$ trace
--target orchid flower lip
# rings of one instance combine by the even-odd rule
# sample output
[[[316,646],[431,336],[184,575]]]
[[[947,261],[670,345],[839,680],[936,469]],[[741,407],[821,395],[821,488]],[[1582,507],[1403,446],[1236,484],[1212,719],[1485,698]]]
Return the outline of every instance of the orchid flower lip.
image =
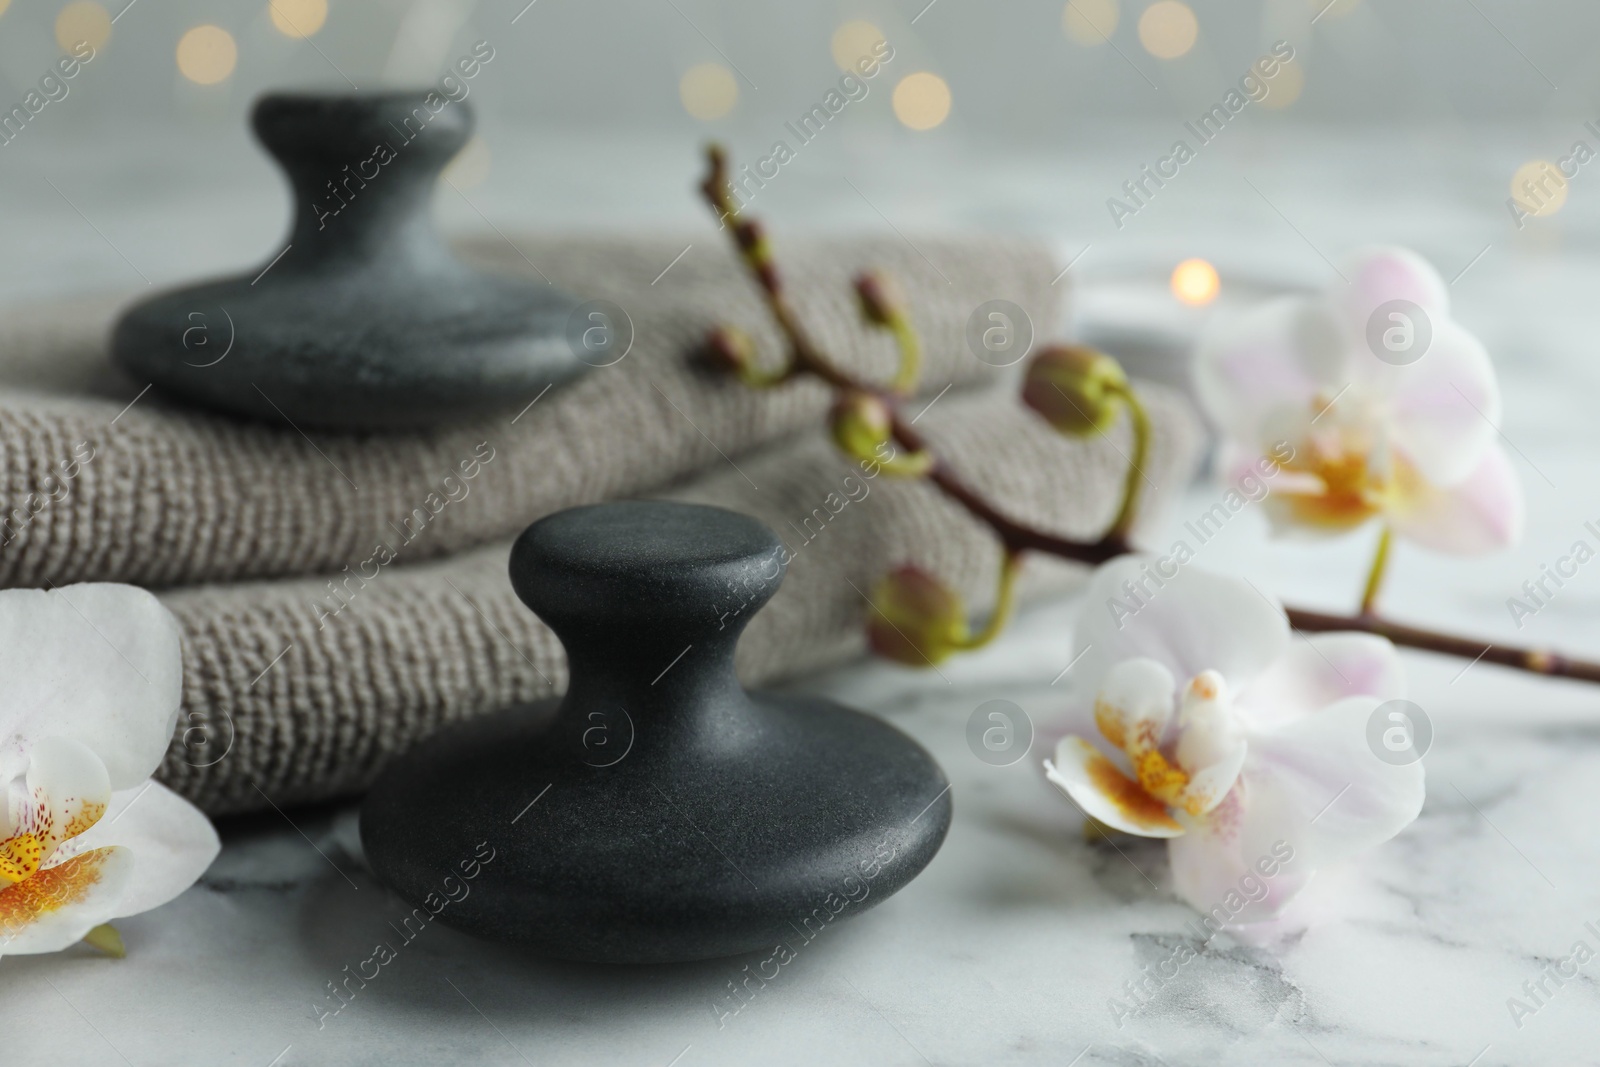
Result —
[[[158,907],[182,893],[200,877],[221,848],[214,830],[197,808],[151,778],[169,752],[178,721],[182,684],[181,639],[176,621],[153,595],[131,586],[89,582],[59,590],[0,590],[0,673],[7,677],[12,710],[0,713],[0,955],[61,951],[116,919]],[[117,939],[102,932],[93,943],[115,946]],[[101,639],[87,638],[85,624]]]

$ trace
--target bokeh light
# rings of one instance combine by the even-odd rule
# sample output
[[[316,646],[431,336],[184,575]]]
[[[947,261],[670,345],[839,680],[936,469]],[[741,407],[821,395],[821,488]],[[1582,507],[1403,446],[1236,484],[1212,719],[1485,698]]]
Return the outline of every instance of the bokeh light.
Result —
[[[10,0],[0,0],[0,15],[3,15],[10,6]]]
[[[927,130],[940,125],[948,116],[952,100],[950,90],[944,79],[930,72],[922,71],[905,76],[895,87],[892,98],[892,104],[895,115],[906,126],[915,130]]]
[[[1513,175],[1510,189],[1512,198],[1527,212],[1535,216],[1547,216],[1559,211],[1566,201],[1568,190],[1567,181],[1557,166],[1549,161],[1536,159],[1523,164]]]
[[[69,4],[58,13],[54,26],[56,40],[61,50],[69,52],[80,42],[85,42],[92,48],[98,50],[106,44],[112,32],[111,16],[103,6],[90,0],[78,0]]]
[[[1262,105],[1269,109],[1280,110],[1288,108],[1298,100],[1303,90],[1305,79],[1304,68],[1295,60],[1289,60],[1280,64],[1277,74],[1272,79],[1267,79],[1268,93],[1261,101]]]
[[[1116,0],[1069,0],[1062,12],[1062,28],[1068,38],[1078,44],[1086,46],[1095,46],[1105,44],[1119,22],[1119,10]]]
[[[1142,45],[1151,55],[1164,59],[1173,59],[1183,56],[1191,50],[1198,36],[1198,23],[1193,10],[1179,0],[1159,0],[1144,11],[1138,23],[1138,34]]]
[[[211,85],[223,81],[233,73],[237,59],[237,48],[233,38],[227,31],[217,26],[208,24],[193,27],[180,38],[176,51],[176,58],[179,71],[187,79],[201,85]]]
[[[875,49],[879,43],[886,40],[886,35],[873,23],[861,20],[853,20],[844,23],[837,28],[831,38],[830,49],[835,64],[840,70],[853,72],[859,60],[866,56],[876,59]]]
[[[737,82],[732,72],[721,64],[708,62],[691,67],[681,78],[679,87],[682,104],[691,116],[704,121],[719,119],[731,112],[737,102],[739,93]]]
[[[1173,270],[1170,281],[1171,291],[1177,299],[1191,306],[1203,306],[1215,300],[1220,288],[1220,279],[1214,266],[1204,259],[1192,258],[1182,262]]]
[[[286,36],[297,39],[313,36],[322,28],[328,13],[327,0],[269,0],[269,14],[274,27]]]

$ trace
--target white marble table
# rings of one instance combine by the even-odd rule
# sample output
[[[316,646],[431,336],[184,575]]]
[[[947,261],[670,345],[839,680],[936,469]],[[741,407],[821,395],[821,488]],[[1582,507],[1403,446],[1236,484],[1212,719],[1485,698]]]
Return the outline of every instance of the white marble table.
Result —
[[[1587,817],[1600,784],[1600,689],[1408,654],[1414,694],[1436,726],[1423,816],[1394,842],[1344,871],[1320,874],[1304,904],[1318,921],[1246,943],[1219,937],[1119,1028],[1107,1001],[1179,945],[1194,914],[1167,893],[1160,849],[1084,844],[1075,811],[1044,784],[1036,753],[1010,768],[988,767],[966,748],[965,721],[984,700],[1011,699],[1047,730],[1068,684],[1050,685],[1071,659],[1068,602],[1031,609],[997,646],[928,675],[872,663],[841,668],[809,685],[894,721],[934,751],[953,781],[956,817],[945,849],[921,877],[885,905],[818,938],[742,1011],[720,1022],[714,1009],[741,968],[731,961],[644,970],[549,965],[430,926],[340,1012],[317,1025],[327,989],[388,940],[407,909],[362,869],[350,811],[294,811],[230,823],[223,855],[205,880],[169,908],[121,922],[130,956],[114,963],[86,951],[0,961],[0,1024],[16,1062],[259,1065],[401,1063],[838,1064],[1599,1063],[1600,962],[1592,962],[1516,1028],[1506,1002],[1581,939],[1600,950],[1600,850]],[[1600,654],[1600,571],[1585,573],[1517,634],[1503,603],[1600,513],[1592,324],[1600,195],[1576,186],[1560,218],[1518,234],[1504,215],[1505,173],[1566,134],[1552,129],[1437,132],[1430,152],[1409,152],[1410,134],[1274,135],[1243,130],[1119,234],[1103,218],[1102,199],[1167,131],[1126,129],[1066,152],[1006,163],[855,144],[816,158],[764,210],[784,224],[882,225],[836,178],[854,173],[902,227],[974,225],[1035,229],[1058,237],[1067,257],[1096,243],[1081,265],[1084,317],[1127,314],[1124,278],[1158,279],[1179,257],[1206,254],[1233,276],[1316,282],[1327,273],[1320,254],[1381,238],[1415,244],[1449,276],[1489,249],[1455,287],[1462,318],[1495,352],[1506,384],[1506,431],[1529,492],[1530,532],[1523,546],[1488,561],[1435,560],[1402,549],[1386,600],[1400,618]],[[279,238],[282,205],[268,172],[202,159],[192,182],[105,187],[77,178],[70,154],[18,164],[69,179],[76,203],[156,283],[254,258]],[[514,139],[496,155],[496,173],[524,166],[539,195],[493,180],[473,200],[505,224],[691,224],[698,211],[679,191],[694,163],[683,143],[595,152],[582,178],[561,166],[562,149],[520,152]],[[1203,549],[1200,565],[1240,572],[1298,602],[1339,609],[1353,603],[1368,544],[1362,537],[1316,548],[1268,546],[1258,516],[1249,515]],[[49,190],[18,220],[0,280],[15,299],[76,287],[141,284]],[[1212,491],[1197,487],[1165,521],[1172,530],[1210,503]],[[1242,167],[1304,234],[1302,238],[1238,179]],[[172,143],[128,144],[153,174]],[[455,222],[477,219],[463,204],[445,204]]]
[[[952,779],[956,816],[946,847],[921,877],[881,907],[821,935],[741,1010],[727,1018],[727,983],[744,977],[735,961],[641,970],[544,964],[432,925],[406,944],[394,930],[409,910],[362,869],[351,810],[270,814],[230,825],[225,852],[203,883],[166,909],[121,922],[130,956],[113,963],[84,950],[0,964],[9,1047],[48,1062],[323,1064],[464,1062],[499,1063],[1069,1064],[1354,1063],[1592,1063],[1598,991],[1587,968],[1517,1030],[1506,1001],[1600,924],[1600,857],[1585,813],[1600,777],[1599,699],[1585,688],[1412,656],[1415,696],[1436,723],[1425,812],[1398,840],[1346,870],[1320,874],[1305,903],[1318,921],[1250,944],[1219,937],[1118,1027],[1107,1002],[1185,940],[1194,914],[1167,893],[1160,847],[1086,845],[1075,813],[1042,781],[1035,755],[1004,769],[983,764],[965,746],[965,720],[986,699],[1014,700],[1045,728],[1063,693],[1049,683],[1071,659],[1066,635],[1071,603],[1034,608],[997,647],[942,668],[947,679],[871,663],[839,669],[811,687],[881,713],[931,747]],[[342,982],[383,941],[398,953],[337,1015],[326,984]],[[1216,545],[1220,567],[1254,556],[1258,530]]]

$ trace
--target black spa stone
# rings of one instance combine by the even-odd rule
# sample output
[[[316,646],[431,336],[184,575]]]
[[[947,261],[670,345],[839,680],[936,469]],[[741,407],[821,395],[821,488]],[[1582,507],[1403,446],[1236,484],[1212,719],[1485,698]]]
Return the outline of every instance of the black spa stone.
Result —
[[[811,935],[883,901],[921,871],[941,846],[952,814],[948,783],[928,752],[877,718],[820,699],[745,691],[733,675],[737,634],[782,578],[784,551],[774,533],[753,519],[721,509],[661,502],[626,502],[567,510],[529,526],[513,548],[509,572],[516,592],[561,637],[572,673],[566,698],[511,709],[438,732],[391,765],[361,810],[362,843],[373,871],[407,900],[461,930],[561,959],[618,963],[686,961],[797,946]]]
[[[113,331],[111,355],[131,376],[183,401],[219,412],[306,427],[365,429],[421,427],[522,404],[588,368],[566,339],[567,321],[577,302],[544,282],[486,275],[461,264],[435,233],[430,207],[439,172],[469,139],[474,120],[469,102],[447,102],[435,114],[422,91],[369,94],[266,94],[255,104],[254,131],[288,174],[297,210],[287,245],[238,275],[157,295],[126,310]]]

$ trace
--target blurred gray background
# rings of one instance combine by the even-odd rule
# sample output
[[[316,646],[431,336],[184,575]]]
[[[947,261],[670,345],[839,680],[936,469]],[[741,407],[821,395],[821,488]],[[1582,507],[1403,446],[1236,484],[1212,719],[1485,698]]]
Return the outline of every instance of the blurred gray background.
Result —
[[[81,289],[136,290],[267,261],[281,248],[289,211],[285,186],[245,128],[252,98],[270,87],[372,87],[435,82],[481,40],[495,55],[467,85],[481,133],[440,189],[437,209],[446,229],[671,228],[714,241],[694,191],[704,141],[725,140],[739,161],[753,161],[839,82],[835,38],[846,23],[867,22],[893,44],[895,58],[759,193],[754,205],[777,229],[986,230],[1036,234],[1055,242],[1075,281],[1164,280],[1177,261],[1197,255],[1218,264],[1224,291],[1325,282],[1330,260],[1368,241],[1413,244],[1451,278],[1470,265],[1457,293],[1503,293],[1546,321],[1572,310],[1551,300],[1551,272],[1580,287],[1598,280],[1568,253],[1593,248],[1600,202],[1600,163],[1580,170],[1562,204],[1518,229],[1507,210],[1513,176],[1524,164],[1558,160],[1600,115],[1600,4],[1572,0],[1072,0],[1007,0],[869,0],[805,4],[731,0],[281,0],[277,21],[267,0],[12,1],[0,16],[0,107],[21,101],[62,54],[58,38],[101,34],[95,59],[0,152],[6,239],[0,282],[11,300]],[[1114,225],[1106,201],[1159,157],[1279,39],[1294,49],[1294,63],[1134,217]],[[911,129],[892,105],[901,80],[929,73],[949,87],[948,114],[927,129]],[[1136,304],[1130,314],[1188,322],[1189,309]],[[180,40],[202,25],[213,41],[184,58]],[[1117,316],[1117,294],[1102,286],[1098,305]],[[278,24],[297,21],[316,32],[302,37]],[[925,98],[910,119],[928,124]]]

